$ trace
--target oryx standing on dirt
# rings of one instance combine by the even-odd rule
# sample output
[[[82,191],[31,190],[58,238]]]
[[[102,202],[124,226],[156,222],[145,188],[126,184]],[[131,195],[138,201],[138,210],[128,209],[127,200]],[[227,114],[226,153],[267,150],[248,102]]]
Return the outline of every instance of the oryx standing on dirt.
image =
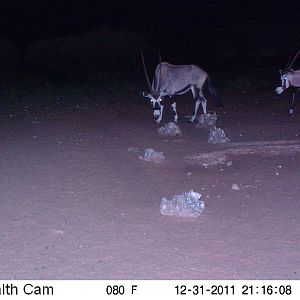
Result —
[[[281,94],[287,89],[290,87],[294,88],[291,105],[290,104],[289,114],[292,116],[294,113],[294,104],[296,93],[300,91],[300,70],[295,70],[291,69],[291,68],[297,57],[300,53],[300,48],[292,60],[291,61],[291,56],[286,66],[282,72],[280,69],[281,86],[276,88],[276,92],[277,94]]]
[[[195,101],[195,107],[194,112],[190,120],[192,123],[195,119],[201,102],[204,114],[207,114],[207,101],[203,94],[202,89],[205,82],[208,81],[209,85],[209,90],[211,94],[216,94],[209,80],[207,73],[195,65],[173,65],[166,62],[162,62],[160,57],[160,62],[156,68],[155,74],[151,85],[144,61],[143,54],[142,56],[143,65],[147,81],[150,89],[150,93],[143,92],[143,96],[150,99],[153,108],[153,112],[156,123],[160,123],[162,119],[164,106],[163,100],[166,95],[170,97],[186,93],[191,90]],[[178,117],[176,109],[176,100],[171,104],[174,115],[174,122],[177,123]]]

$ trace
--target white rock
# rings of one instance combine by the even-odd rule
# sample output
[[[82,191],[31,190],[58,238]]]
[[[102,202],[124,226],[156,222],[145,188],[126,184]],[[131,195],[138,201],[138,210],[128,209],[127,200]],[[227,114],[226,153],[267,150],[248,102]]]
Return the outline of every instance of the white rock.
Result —
[[[178,125],[173,122],[169,122],[162,127],[157,130],[159,134],[159,135],[164,136],[176,136],[181,135],[181,131]]]
[[[161,162],[165,161],[165,155],[164,157],[163,152],[157,152],[153,149],[150,148],[146,149],[143,157],[141,156],[138,157],[142,160],[158,163],[163,163]]]
[[[240,189],[238,185],[239,184],[233,183],[232,186],[232,190],[235,190],[236,191]]]

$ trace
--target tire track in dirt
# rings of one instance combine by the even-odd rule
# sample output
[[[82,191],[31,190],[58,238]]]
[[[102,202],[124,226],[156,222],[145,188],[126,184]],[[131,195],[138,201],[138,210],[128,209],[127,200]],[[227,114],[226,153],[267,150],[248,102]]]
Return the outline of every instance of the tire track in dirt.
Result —
[[[190,165],[198,165],[206,167],[225,163],[236,156],[249,155],[257,155],[269,157],[274,156],[282,155],[287,156],[300,152],[300,140],[289,141],[283,140],[277,141],[271,141],[251,142],[229,143],[223,146],[226,149],[203,153],[196,155],[189,155],[184,158],[185,162]]]

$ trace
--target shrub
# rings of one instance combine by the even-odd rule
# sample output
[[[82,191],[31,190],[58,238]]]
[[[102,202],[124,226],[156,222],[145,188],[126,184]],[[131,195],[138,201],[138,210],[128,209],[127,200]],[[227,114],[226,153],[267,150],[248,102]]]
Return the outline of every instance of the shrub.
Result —
[[[137,63],[140,63],[140,49],[147,44],[146,38],[141,34],[131,32],[123,30],[119,31],[115,31],[105,28],[103,29],[60,39],[50,39],[45,41],[41,41],[30,46],[27,52],[27,60],[32,67],[49,70],[70,76],[77,77],[84,75],[90,78],[98,73],[109,72],[115,74],[122,73],[124,70],[131,71],[136,68]]]

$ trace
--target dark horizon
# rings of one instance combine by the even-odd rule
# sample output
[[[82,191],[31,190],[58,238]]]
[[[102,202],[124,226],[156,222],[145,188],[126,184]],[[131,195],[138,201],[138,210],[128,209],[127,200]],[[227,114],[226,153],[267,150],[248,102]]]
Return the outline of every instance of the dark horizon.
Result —
[[[220,68],[227,69],[231,65],[235,68],[253,66],[259,68],[282,68],[291,53],[300,47],[300,21],[298,16],[300,11],[300,1],[294,1],[216,1],[154,1],[141,0],[125,1],[79,1],[31,0],[27,1],[15,0],[0,1],[0,38],[7,38],[16,46],[20,57],[26,51],[27,47],[39,41],[54,39],[66,39],[74,35],[100,30],[104,28],[114,31],[122,31],[136,33],[144,37],[147,43],[139,45],[152,61],[156,62],[158,50],[161,51],[163,59],[177,64],[188,63],[200,64],[205,68],[216,69]],[[140,49],[134,49],[138,54]]]
[[[217,46],[219,38],[226,38],[227,45],[234,41],[234,46],[255,47],[273,44],[282,48],[298,46],[300,33],[299,24],[300,1],[221,1],[213,0],[208,2],[204,1],[160,1],[132,0],[129,5],[127,1],[83,1],[30,0],[26,1],[17,0],[1,1],[0,3],[0,36],[12,39],[21,39],[29,41],[34,41],[43,39],[64,37],[75,34],[94,30],[105,27],[119,30],[123,29],[148,34],[155,41],[162,42],[171,42],[173,46],[176,42],[191,39],[190,44],[201,45]]]

